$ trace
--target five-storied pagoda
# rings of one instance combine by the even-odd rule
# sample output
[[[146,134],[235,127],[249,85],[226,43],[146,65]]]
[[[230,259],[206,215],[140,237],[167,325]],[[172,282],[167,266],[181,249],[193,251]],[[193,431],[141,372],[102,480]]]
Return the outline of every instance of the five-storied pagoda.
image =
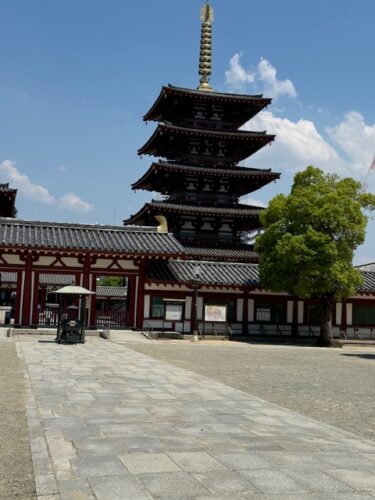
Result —
[[[145,174],[133,184],[131,188],[159,192],[165,197],[162,201],[151,200],[139,212],[125,220],[123,224],[158,225],[160,230],[172,233],[188,250],[192,256],[208,258],[229,258],[236,260],[255,260],[250,246],[241,244],[241,234],[259,229],[259,207],[239,203],[239,198],[258,189],[272,181],[279,178],[279,174],[266,170],[242,167],[238,164],[274,140],[274,136],[265,133],[240,130],[241,126],[270,104],[271,100],[260,95],[243,95],[214,92],[210,85],[212,66],[212,34],[213,10],[208,0],[202,9],[201,18],[202,23],[199,68],[200,82],[197,90],[176,87],[171,85],[163,87],[159,96],[143,120],[158,122],[156,130],[144,146],[138,150],[139,155],[146,154],[163,158],[153,163]]]

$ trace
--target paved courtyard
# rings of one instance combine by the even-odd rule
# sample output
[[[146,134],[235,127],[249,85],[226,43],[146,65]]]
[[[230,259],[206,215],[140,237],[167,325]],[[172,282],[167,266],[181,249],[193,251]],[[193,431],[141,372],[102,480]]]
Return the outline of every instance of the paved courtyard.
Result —
[[[327,349],[308,347],[249,344],[224,341],[208,341],[195,344],[191,342],[165,341],[141,343],[135,343],[133,338],[126,335],[113,332],[112,339],[145,354],[166,361],[208,377],[225,384],[329,424],[337,426],[375,441],[375,346],[347,346],[343,349]]]
[[[239,498],[268,499],[346,499],[375,497],[375,443],[308,418],[213,380],[131,350],[125,346],[98,339],[89,339],[85,345],[62,346],[47,340],[23,339],[16,342],[19,356],[24,360],[29,379],[27,390],[31,444],[37,492],[40,499],[140,499],[163,498],[178,499]]]

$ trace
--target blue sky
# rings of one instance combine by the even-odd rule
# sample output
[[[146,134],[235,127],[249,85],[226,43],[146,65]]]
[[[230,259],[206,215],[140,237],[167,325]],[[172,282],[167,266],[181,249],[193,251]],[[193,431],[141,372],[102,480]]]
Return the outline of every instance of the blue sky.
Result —
[[[0,0],[2,27],[0,31],[0,182],[9,182],[20,190],[17,203],[20,218],[118,224],[151,198],[150,192],[131,192],[130,184],[140,177],[153,159],[137,157],[137,149],[144,144],[154,129],[154,124],[143,124],[142,117],[157,96],[163,83],[196,88],[200,29],[199,15],[203,0],[176,1],[168,0],[65,0],[61,2],[46,0]],[[216,90],[249,93],[263,93],[274,98],[271,106],[248,124],[246,128],[277,133],[277,142],[246,161],[247,165],[270,168],[283,174],[280,181],[249,195],[247,202],[265,203],[277,193],[289,191],[294,173],[311,163],[327,171],[364,179],[375,153],[375,109],[374,105],[375,71],[373,63],[375,2],[371,0],[341,0],[303,2],[295,0],[270,0],[264,4],[247,0],[211,0],[215,11],[212,85]],[[367,242],[357,250],[356,263],[375,261],[375,220],[369,223]],[[375,190],[375,171],[369,182],[371,190]]]

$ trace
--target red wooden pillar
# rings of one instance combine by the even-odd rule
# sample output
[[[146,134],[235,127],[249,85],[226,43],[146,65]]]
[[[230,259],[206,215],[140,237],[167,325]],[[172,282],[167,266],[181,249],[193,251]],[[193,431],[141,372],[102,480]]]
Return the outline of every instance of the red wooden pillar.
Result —
[[[34,281],[33,297],[32,304],[32,324],[34,325],[38,325],[39,321],[39,306],[38,308],[39,302],[39,272],[35,272]]]
[[[92,276],[91,292],[95,292],[93,295],[89,296],[89,299],[91,303],[90,314],[89,323],[89,327],[94,328],[96,327],[96,290],[97,289],[96,284],[96,276],[94,273]]]
[[[341,330],[345,332],[346,332],[347,328],[347,304],[345,299],[342,300],[341,319]]]
[[[132,275],[128,277],[128,282],[127,305],[126,326],[131,327],[135,326],[134,323],[135,316],[136,292],[136,283],[137,275]]]
[[[197,294],[195,289],[192,295],[191,314],[191,333],[193,333],[197,324]]]
[[[293,336],[297,336],[298,334],[298,299],[296,298],[294,298],[293,303],[293,317],[292,330],[292,334]]]
[[[249,334],[248,333],[248,309],[249,295],[249,291],[247,290],[245,290],[243,298],[244,299],[243,310],[242,332],[245,335]]]
[[[25,326],[29,326],[31,321],[31,313],[32,291],[33,281],[32,268],[32,264],[33,260],[31,255],[29,253],[23,257],[25,263],[24,280],[22,289],[23,289],[22,305],[21,316],[21,325]]]
[[[137,292],[137,305],[136,309],[137,313],[136,318],[136,328],[143,328],[144,314],[144,306],[145,284],[145,270],[146,264],[143,260],[140,264],[139,271],[138,283]]]
[[[22,318],[21,317],[21,311],[22,311],[21,307],[23,299],[23,271],[17,271],[16,297],[15,310],[15,315],[14,319],[15,321],[15,325],[21,325]]]

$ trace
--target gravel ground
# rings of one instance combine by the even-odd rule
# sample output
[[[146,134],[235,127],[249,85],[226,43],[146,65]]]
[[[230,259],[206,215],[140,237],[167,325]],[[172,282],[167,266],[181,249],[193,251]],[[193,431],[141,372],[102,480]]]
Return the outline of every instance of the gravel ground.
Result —
[[[206,376],[230,386],[241,390],[323,422],[337,426],[364,437],[375,440],[375,347],[346,347],[342,349],[325,349],[321,348],[259,345],[240,343],[207,341],[196,344],[189,342],[159,341],[145,344],[126,342],[126,346],[139,352],[168,362]]]
[[[22,369],[17,356],[14,341],[0,339],[0,442],[0,499],[32,499],[36,498],[34,479],[25,406],[25,389]]]

